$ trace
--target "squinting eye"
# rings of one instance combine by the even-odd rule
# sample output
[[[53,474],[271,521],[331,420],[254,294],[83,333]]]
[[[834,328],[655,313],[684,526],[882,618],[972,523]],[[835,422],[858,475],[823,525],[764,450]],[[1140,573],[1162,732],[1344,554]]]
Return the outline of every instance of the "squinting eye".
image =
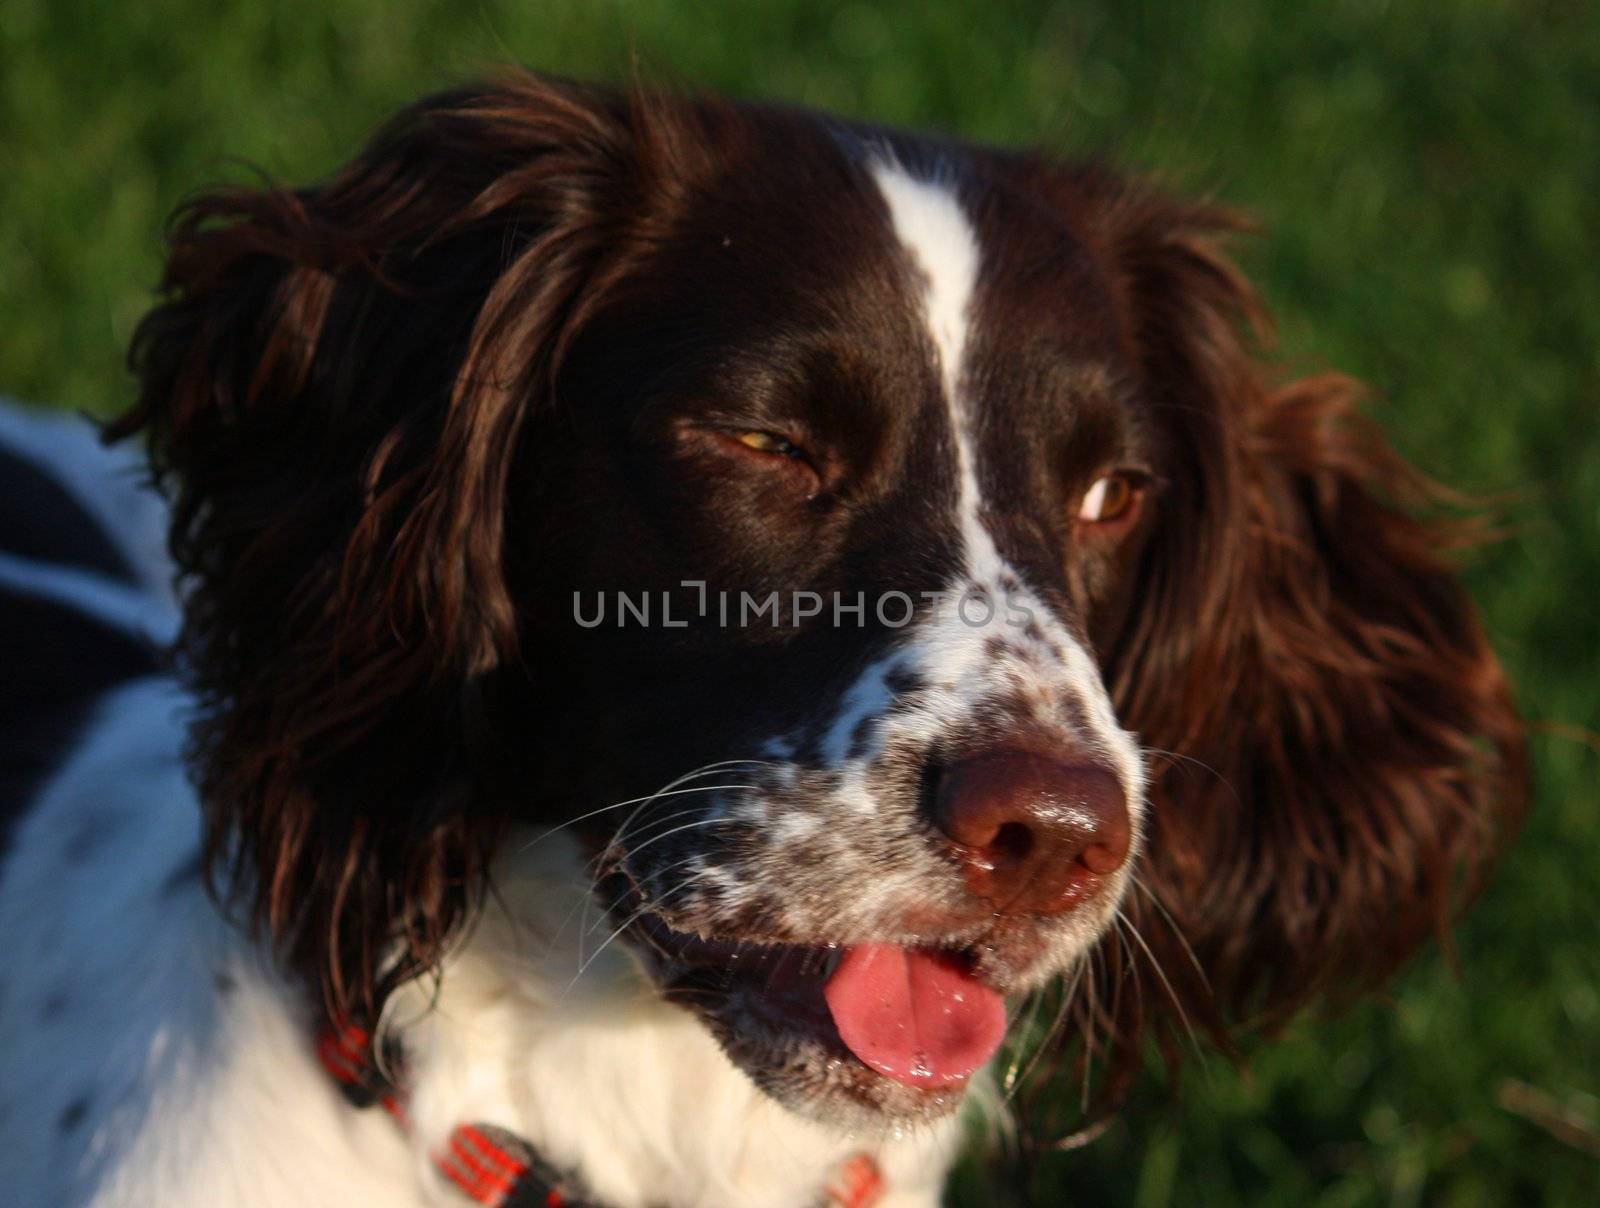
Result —
[[[756,451],[792,459],[803,459],[805,455],[801,448],[783,437],[771,432],[761,431],[747,431],[736,434],[735,439],[746,447]]]
[[[1121,519],[1129,513],[1137,501],[1138,491],[1127,475],[1120,473],[1113,473],[1096,480],[1084,495],[1078,509],[1077,518],[1081,522],[1095,524],[1107,524]]]

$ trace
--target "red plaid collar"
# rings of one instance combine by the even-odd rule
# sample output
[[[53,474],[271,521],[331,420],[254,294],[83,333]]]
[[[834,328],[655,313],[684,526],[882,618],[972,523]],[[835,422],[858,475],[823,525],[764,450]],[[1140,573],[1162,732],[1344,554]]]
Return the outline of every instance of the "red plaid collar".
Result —
[[[604,1208],[584,1194],[575,1174],[560,1171],[540,1158],[531,1145],[508,1130],[485,1124],[462,1124],[452,1130],[443,1149],[432,1155],[435,1168],[473,1203],[489,1208]],[[382,1062],[374,1054],[370,1031],[358,1025],[326,1026],[318,1036],[317,1054],[350,1103],[358,1108],[380,1105],[408,1132],[410,1127],[402,1091],[397,1082],[403,1069],[403,1054],[394,1046],[386,1046]],[[822,1194],[820,1208],[872,1208],[884,1191],[884,1183],[875,1159],[863,1152],[844,1161]]]
[[[525,1141],[506,1130],[485,1124],[462,1124],[452,1129],[444,1147],[431,1156],[436,1169],[471,1202],[489,1208],[602,1208],[582,1193],[575,1179],[544,1162]],[[376,1059],[369,1030],[353,1023],[339,1027],[327,1026],[318,1037],[317,1051],[322,1063],[354,1107],[382,1106],[407,1132],[410,1127],[402,1091],[384,1071],[398,1078],[403,1056],[396,1050],[386,1051],[382,1063]]]

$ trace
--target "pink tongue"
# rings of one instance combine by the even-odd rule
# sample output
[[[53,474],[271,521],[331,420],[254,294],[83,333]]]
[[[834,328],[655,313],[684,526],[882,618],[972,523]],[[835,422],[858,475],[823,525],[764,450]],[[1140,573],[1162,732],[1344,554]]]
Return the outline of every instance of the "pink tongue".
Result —
[[[842,1041],[863,1063],[884,1076],[917,1088],[943,1087],[962,1082],[993,1055],[1002,1041],[1006,1025],[1003,998],[941,957],[882,944],[864,944],[849,949],[824,987],[824,995]]]

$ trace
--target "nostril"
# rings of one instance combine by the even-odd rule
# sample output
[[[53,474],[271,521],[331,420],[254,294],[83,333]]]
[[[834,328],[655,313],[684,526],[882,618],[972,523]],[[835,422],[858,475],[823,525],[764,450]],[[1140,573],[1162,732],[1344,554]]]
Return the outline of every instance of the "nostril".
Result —
[[[1108,844],[1092,843],[1081,852],[1078,859],[1090,872],[1103,876],[1113,873],[1125,862],[1128,846],[1125,840]]]
[[[997,863],[1014,864],[1024,861],[1031,853],[1035,845],[1035,834],[1026,824],[1015,821],[1007,821],[999,827],[993,839],[987,846]]]

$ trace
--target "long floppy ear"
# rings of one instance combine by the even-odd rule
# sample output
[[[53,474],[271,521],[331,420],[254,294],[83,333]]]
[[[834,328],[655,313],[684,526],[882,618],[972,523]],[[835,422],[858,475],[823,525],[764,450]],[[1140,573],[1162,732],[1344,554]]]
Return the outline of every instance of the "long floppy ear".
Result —
[[[628,100],[527,77],[431,97],[401,114],[350,164],[323,185],[300,191],[228,189],[198,197],[175,216],[163,289],[167,299],[139,327],[130,358],[142,384],[138,405],[112,433],[149,432],[155,468],[176,494],[172,548],[187,585],[187,622],[179,652],[204,704],[192,739],[211,861],[333,1010],[371,1009],[379,974],[404,977],[432,963],[473,904],[502,818],[474,753],[490,741],[488,698],[517,656],[517,616],[502,570],[504,497],[527,408],[545,392],[578,299],[600,258],[634,159]]]
[[[1475,892],[1524,809],[1525,771],[1521,729],[1503,677],[1470,603],[1446,559],[1461,527],[1423,519],[1439,513],[1443,495],[1404,464],[1354,411],[1355,385],[1335,375],[1280,381],[1259,359],[1267,327],[1249,287],[1217,246],[1239,224],[1226,213],[1122,185],[1099,206],[1151,412],[1165,443],[1164,485],[1124,628],[1105,662],[1122,720],[1152,748],[1153,785],[1145,863],[1129,912],[1150,950],[1111,958],[1137,967],[1144,992],[1120,992],[1117,1018],[1096,1020],[1112,1035],[1112,1073],[1131,1071],[1140,1032],[1183,1015],[1225,1037],[1229,1024],[1278,1022],[1314,994],[1338,996],[1374,985],[1447,924]]]

